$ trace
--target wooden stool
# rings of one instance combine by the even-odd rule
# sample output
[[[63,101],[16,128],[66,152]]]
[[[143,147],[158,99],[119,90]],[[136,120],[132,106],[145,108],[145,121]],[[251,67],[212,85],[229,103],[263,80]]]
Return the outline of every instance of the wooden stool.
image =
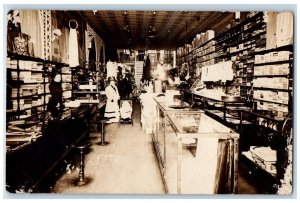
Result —
[[[104,146],[110,143],[105,141],[104,125],[109,119],[107,118],[102,118],[100,121],[101,125],[101,140],[99,144],[102,146]]]
[[[82,143],[79,143],[76,147],[78,150],[79,148],[80,156],[80,165],[79,176],[79,180],[77,181],[77,185],[80,186],[86,184],[84,170],[85,166],[85,162],[84,161],[85,155],[84,150],[91,146],[93,144],[90,142],[86,142]]]

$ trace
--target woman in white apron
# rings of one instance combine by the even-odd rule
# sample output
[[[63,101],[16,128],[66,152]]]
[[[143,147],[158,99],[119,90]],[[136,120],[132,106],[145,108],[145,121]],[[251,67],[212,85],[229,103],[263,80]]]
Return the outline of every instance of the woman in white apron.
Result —
[[[115,79],[114,77],[110,77],[108,78],[109,84],[106,88],[105,91],[107,99],[107,100],[104,117],[109,119],[108,123],[109,122],[119,122],[120,113],[119,112],[119,106],[118,102],[120,98],[118,90],[115,84]]]

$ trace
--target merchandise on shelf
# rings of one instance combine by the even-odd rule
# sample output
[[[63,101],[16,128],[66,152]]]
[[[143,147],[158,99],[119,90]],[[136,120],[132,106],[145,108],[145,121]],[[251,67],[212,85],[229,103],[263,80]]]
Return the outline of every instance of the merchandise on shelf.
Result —
[[[256,66],[254,68],[254,76],[277,76],[282,75],[284,78],[284,74],[286,76],[290,74],[290,68],[288,63],[285,63],[283,64],[270,65]]]
[[[288,90],[289,88],[289,79],[287,78],[281,77],[269,78],[265,78],[262,77],[258,78],[254,78],[253,81],[253,87],[264,88],[272,88],[277,89]]]
[[[285,61],[289,60],[291,52],[289,51],[275,51],[262,55],[255,55],[255,64],[268,63],[270,62]]]
[[[260,167],[268,172],[274,176],[276,176],[277,172],[276,167],[276,163],[277,159],[276,150],[273,150],[269,147],[263,147],[251,146],[250,149],[251,150],[247,152],[243,152],[244,155],[251,160],[260,166]]]

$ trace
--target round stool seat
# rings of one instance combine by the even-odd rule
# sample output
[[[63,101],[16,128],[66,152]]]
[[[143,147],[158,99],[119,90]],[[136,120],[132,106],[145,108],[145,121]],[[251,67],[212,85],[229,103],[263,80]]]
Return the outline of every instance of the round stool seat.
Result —
[[[109,118],[104,118],[106,117],[100,119],[100,123],[107,123],[109,120]]]
[[[76,146],[77,149],[84,149],[89,147],[93,144],[90,142],[83,142],[85,143],[80,143],[77,145]]]

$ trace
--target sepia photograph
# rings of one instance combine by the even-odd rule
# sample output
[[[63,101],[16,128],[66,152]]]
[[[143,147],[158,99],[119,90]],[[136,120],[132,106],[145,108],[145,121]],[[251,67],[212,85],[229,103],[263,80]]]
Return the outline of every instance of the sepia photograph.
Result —
[[[5,120],[4,163],[4,191],[10,194],[28,194],[149,195],[214,195],[219,194],[242,195],[265,195],[288,196],[293,194],[295,181],[293,167],[294,135],[293,131],[294,115],[294,51],[295,15],[294,10],[246,9],[235,10],[197,9],[171,9],[166,6],[137,9],[104,9],[96,6],[92,9],[10,9],[4,12],[4,29],[5,33],[4,68],[6,84]]]

